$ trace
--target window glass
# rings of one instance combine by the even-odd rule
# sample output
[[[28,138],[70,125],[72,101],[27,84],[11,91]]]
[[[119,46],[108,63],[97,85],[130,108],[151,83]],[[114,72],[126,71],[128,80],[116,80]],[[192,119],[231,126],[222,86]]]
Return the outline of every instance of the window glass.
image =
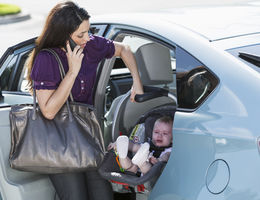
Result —
[[[14,56],[16,57],[13,57],[7,65],[1,76],[1,88],[4,92],[5,89],[5,91],[10,89],[12,81],[12,79],[11,75],[15,68],[15,66],[17,61],[17,57],[19,56]]]
[[[28,81],[27,79],[28,69],[26,66],[27,65],[25,65],[22,71],[20,79],[18,86],[18,91],[25,92],[29,92]]]
[[[106,27],[106,25],[91,25],[90,27],[89,34],[102,36],[104,34]]]
[[[122,43],[125,44],[129,45],[133,53],[135,53],[140,46],[147,44],[152,42],[152,41],[145,38],[139,37],[140,36],[129,35],[125,35],[123,38],[123,39]]]
[[[245,63],[250,67],[257,71],[259,74],[260,72],[260,64],[259,60],[260,54],[260,44],[255,44],[253,45],[245,46],[232,49],[226,50],[234,56],[239,59]],[[245,57],[243,57],[239,54],[241,53],[245,53],[249,56]],[[250,59],[251,55],[253,59]]]
[[[201,63],[196,59],[181,48],[177,48],[176,53],[176,67],[177,77],[176,75],[177,83],[177,89],[178,107],[188,109],[194,109],[200,105],[205,99],[214,89],[218,83],[218,79]]]
[[[32,50],[24,52],[20,56],[19,63],[17,67],[16,77],[15,86],[14,85],[13,89],[20,92],[28,93],[29,91],[27,76],[28,72],[27,65],[29,55],[31,51]]]

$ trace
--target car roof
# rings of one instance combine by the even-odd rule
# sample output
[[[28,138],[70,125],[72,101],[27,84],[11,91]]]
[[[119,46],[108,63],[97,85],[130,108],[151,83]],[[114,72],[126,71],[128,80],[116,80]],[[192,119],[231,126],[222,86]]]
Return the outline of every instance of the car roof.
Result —
[[[102,19],[111,20],[108,22],[117,23],[124,23],[129,24],[135,26],[137,21],[143,21],[146,23],[150,21],[151,26],[156,26],[153,24],[153,20],[165,22],[176,25],[180,26],[188,30],[201,36],[210,41],[216,41],[224,39],[255,34],[260,32],[260,5],[248,4],[247,5],[227,6],[210,6],[178,8],[166,9],[154,12],[134,13],[116,14],[111,19],[111,16],[107,16]],[[159,28],[160,24],[156,23]]]
[[[169,14],[165,13],[164,19],[180,25],[197,33],[207,38],[211,41],[223,39],[231,37],[250,34],[255,33],[260,33],[260,6],[218,6],[214,7],[197,7],[193,8],[173,9],[168,10]]]

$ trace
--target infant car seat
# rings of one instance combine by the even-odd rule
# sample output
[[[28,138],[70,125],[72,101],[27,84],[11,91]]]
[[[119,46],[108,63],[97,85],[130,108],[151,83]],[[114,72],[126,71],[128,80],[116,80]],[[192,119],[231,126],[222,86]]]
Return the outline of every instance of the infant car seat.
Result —
[[[106,153],[103,163],[99,169],[99,172],[103,178],[109,180],[112,184],[114,191],[122,193],[128,192],[143,193],[148,194],[151,190],[166,164],[166,162],[159,162],[152,166],[152,168],[145,174],[141,176],[127,171],[123,171],[119,164],[118,158],[114,150],[110,150],[110,151]],[[173,120],[176,109],[176,106],[167,105],[160,107],[154,109],[141,116],[138,121],[129,138],[135,142],[139,142],[142,143],[148,141],[152,138],[152,134],[153,126],[156,120],[161,117],[166,115],[172,117]],[[136,141],[135,132],[137,126],[143,126],[146,128],[141,132],[145,135],[139,135]],[[131,157],[131,155],[128,156]]]

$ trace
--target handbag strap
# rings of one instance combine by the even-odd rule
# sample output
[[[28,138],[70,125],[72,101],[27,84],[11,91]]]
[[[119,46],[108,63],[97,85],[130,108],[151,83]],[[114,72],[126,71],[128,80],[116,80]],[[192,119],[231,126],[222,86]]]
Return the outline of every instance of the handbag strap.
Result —
[[[59,57],[55,51],[51,49],[47,48],[49,49],[45,48],[47,49],[41,49],[47,51],[54,55],[58,63],[59,67],[60,75],[61,75],[61,79],[63,80],[65,76],[65,72],[63,66],[63,65]],[[36,90],[34,86],[33,88],[33,112],[32,119],[35,120],[36,118]],[[72,114],[69,104],[68,100],[67,98],[66,103],[67,107],[69,116],[69,119],[72,120],[73,118],[72,119]],[[73,96],[72,95],[70,91],[70,97],[72,102],[74,102]],[[34,85],[34,81],[33,84]]]
[[[60,75],[61,75],[61,79],[63,80],[65,76],[65,73],[63,65],[57,53],[53,50],[49,48],[45,48],[47,49],[41,49],[47,51],[53,54],[55,57],[58,63],[59,67]],[[70,93],[70,98],[73,103],[74,101],[71,91]]]

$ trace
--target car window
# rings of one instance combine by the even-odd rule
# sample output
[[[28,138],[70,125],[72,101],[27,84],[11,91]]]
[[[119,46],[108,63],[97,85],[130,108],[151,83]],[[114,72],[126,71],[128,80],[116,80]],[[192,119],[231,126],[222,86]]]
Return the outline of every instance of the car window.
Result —
[[[22,70],[18,85],[18,91],[25,92],[29,92],[28,82],[27,78],[28,70],[25,64]]]
[[[192,56],[181,48],[176,48],[176,62],[177,84],[177,89],[178,107],[188,109],[194,109],[198,107],[207,97],[214,89],[218,83],[218,78],[210,71],[199,61]]]
[[[0,70],[1,76],[0,78],[1,82],[1,89],[2,91],[11,92],[24,92],[28,94],[27,84],[26,75],[26,61],[28,57],[28,56],[32,49],[34,45],[30,43],[28,46],[22,46],[22,47],[10,52],[6,58],[1,66],[1,72]],[[27,41],[30,42],[32,41]]]
[[[18,56],[17,55],[15,56],[9,61],[4,70],[2,74],[1,75],[1,89],[5,91],[7,91],[11,89],[12,83],[12,77],[15,72],[15,68],[17,61]]]
[[[13,89],[19,92],[29,93],[29,88],[27,84],[28,83],[27,76],[27,71],[28,73],[26,62],[28,58],[29,54],[31,51],[32,50],[25,52],[21,57],[19,64],[18,62],[18,67],[17,67],[19,70],[16,75],[17,77],[17,81],[15,83],[15,87]]]
[[[255,71],[260,72],[260,65],[259,58],[257,59],[250,59],[250,57],[256,57],[254,58],[260,57],[260,44],[253,44],[255,45],[251,45],[240,47],[227,50],[230,53],[234,56],[239,59],[245,63],[250,67],[255,70]],[[246,55],[248,56],[243,56],[243,54]]]
[[[96,25],[92,24],[90,27],[90,32],[89,30],[90,34],[102,36],[104,33],[106,29],[107,25]]]

